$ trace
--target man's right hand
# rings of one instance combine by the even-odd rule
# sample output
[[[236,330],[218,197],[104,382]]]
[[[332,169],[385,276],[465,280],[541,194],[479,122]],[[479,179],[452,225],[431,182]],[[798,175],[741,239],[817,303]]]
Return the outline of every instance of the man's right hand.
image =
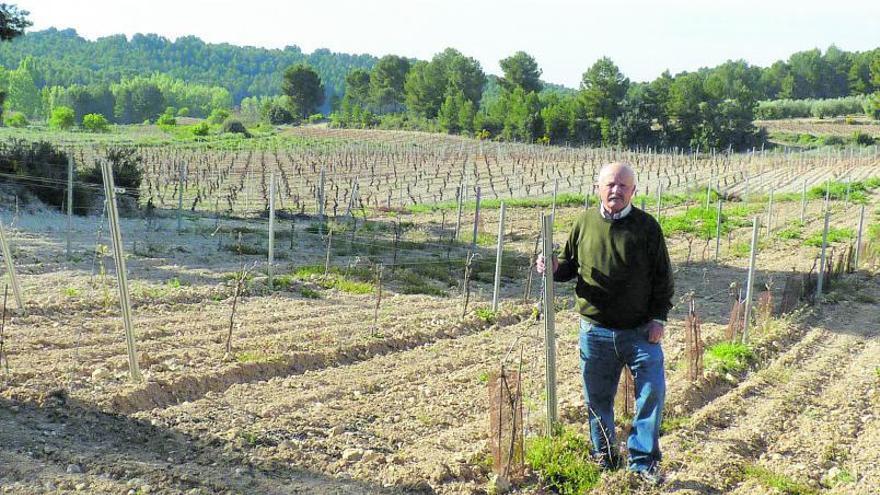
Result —
[[[545,257],[542,255],[538,255],[536,262],[536,269],[539,274],[544,274],[545,270]],[[558,269],[559,264],[558,259],[554,256],[552,258],[553,270],[554,275]]]

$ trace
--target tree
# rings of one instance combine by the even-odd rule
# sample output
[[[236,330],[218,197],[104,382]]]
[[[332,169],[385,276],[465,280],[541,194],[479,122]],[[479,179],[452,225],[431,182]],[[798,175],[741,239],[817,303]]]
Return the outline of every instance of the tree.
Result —
[[[404,85],[407,73],[411,66],[409,60],[395,55],[388,55],[381,58],[373,68],[370,74],[370,99],[375,109],[380,113],[400,112],[403,108],[404,96]]]
[[[23,34],[25,28],[30,27],[33,23],[26,18],[30,13],[27,11],[20,10],[14,5],[0,3],[0,41],[8,41]]]
[[[317,112],[318,107],[323,104],[325,98],[324,91],[324,86],[317,72],[309,64],[301,63],[287,68],[283,74],[282,87],[282,93],[290,98],[291,114],[300,119],[306,118],[310,115]]]
[[[109,124],[106,118],[100,114],[86,114],[82,120],[82,127],[91,132],[107,132],[109,129]]]
[[[505,90],[511,91],[518,86],[527,92],[540,92],[543,86],[540,77],[542,73],[533,57],[522,51],[518,51],[513,55],[500,61],[500,65],[504,73],[504,77],[499,79],[499,83]]]
[[[487,79],[476,59],[466,57],[456,50],[449,48],[434,56],[430,62],[417,62],[407,75],[404,85],[406,106],[409,110],[419,116],[431,119],[437,117],[440,107],[445,101],[450,86],[461,92],[467,100],[471,101],[476,106],[479,102]]]
[[[581,97],[588,113],[593,118],[601,118],[614,119],[618,115],[620,102],[626,94],[630,81],[622,74],[617,66],[607,56],[600,59],[583,74],[581,86]]]
[[[347,75],[345,80],[346,84],[345,93],[345,97],[353,104],[365,107],[367,106],[370,98],[371,80],[370,73],[363,69],[357,68],[350,71]]]
[[[75,115],[74,110],[68,107],[60,106],[53,109],[49,121],[49,127],[53,129],[64,130],[71,128],[75,123]]]

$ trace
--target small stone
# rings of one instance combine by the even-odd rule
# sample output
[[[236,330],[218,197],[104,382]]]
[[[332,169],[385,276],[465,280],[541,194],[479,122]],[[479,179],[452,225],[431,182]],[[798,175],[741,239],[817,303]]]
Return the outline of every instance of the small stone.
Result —
[[[66,469],[66,473],[69,474],[80,474],[84,471],[82,471],[82,467],[77,464],[69,464]]]
[[[364,455],[364,449],[351,448],[343,451],[341,458],[343,462],[351,463],[349,462],[356,462],[362,459]]]
[[[76,491],[85,491],[87,487],[88,486],[84,483],[79,483],[74,486]]]
[[[340,435],[345,432],[345,428],[341,425],[337,425],[330,429],[327,434],[328,437],[334,437]]]
[[[380,453],[371,450],[367,450],[363,456],[363,461],[369,463],[385,463],[385,456]]]
[[[97,368],[92,372],[91,376],[92,380],[97,381],[101,381],[110,379],[112,375],[110,371],[105,368]]]
[[[493,474],[489,481],[489,485],[487,489],[489,493],[501,494],[506,493],[511,489],[510,483],[503,475]]]

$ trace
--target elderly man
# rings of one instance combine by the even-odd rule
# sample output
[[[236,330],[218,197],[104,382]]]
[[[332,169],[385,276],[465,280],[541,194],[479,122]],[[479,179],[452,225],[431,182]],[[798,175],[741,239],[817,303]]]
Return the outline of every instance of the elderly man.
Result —
[[[659,466],[660,459],[659,434],[665,397],[664,359],[661,343],[674,289],[669,257],[660,226],[654,218],[630,203],[636,189],[634,172],[627,163],[611,163],[602,168],[598,176],[599,207],[584,211],[577,219],[559,258],[553,258],[554,280],[564,282],[576,277],[577,308],[581,316],[579,342],[584,394],[588,409],[593,455],[603,468],[612,469],[619,465],[615,436],[613,404],[622,367],[627,365],[634,376],[636,408],[632,429],[627,442],[630,469],[652,484],[660,483]],[[539,259],[537,271],[544,273],[544,259]]]

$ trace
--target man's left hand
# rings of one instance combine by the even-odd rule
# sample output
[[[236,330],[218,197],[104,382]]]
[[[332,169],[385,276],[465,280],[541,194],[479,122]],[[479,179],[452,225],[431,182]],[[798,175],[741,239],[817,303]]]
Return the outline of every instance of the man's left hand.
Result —
[[[660,343],[663,337],[664,333],[664,325],[656,321],[652,321],[647,324],[648,336],[648,342],[655,344]]]

